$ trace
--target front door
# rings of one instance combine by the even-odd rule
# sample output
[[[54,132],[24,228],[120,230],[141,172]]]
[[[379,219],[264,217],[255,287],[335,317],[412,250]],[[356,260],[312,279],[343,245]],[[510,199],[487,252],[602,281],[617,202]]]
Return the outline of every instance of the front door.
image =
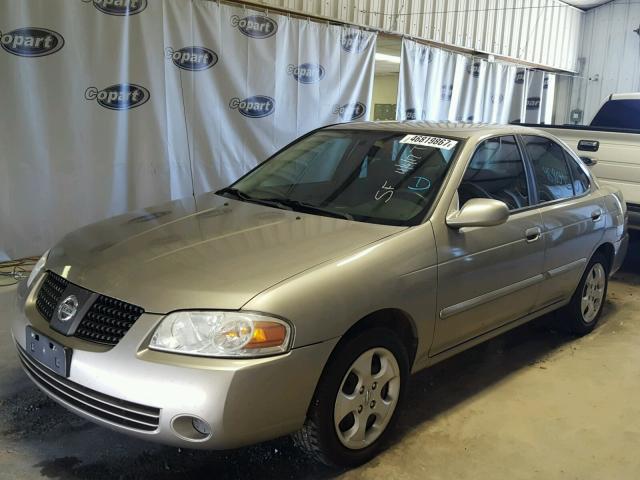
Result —
[[[461,208],[470,198],[492,198],[505,202],[512,213],[506,223],[498,226],[452,229],[444,225],[434,226],[438,250],[438,316],[431,355],[439,353],[528,314],[534,307],[542,279],[542,266],[544,255],[544,246],[542,240],[542,220],[538,209],[531,205],[530,194],[531,182],[518,145],[513,135],[488,139],[480,144],[472,158],[458,190],[457,201]]]

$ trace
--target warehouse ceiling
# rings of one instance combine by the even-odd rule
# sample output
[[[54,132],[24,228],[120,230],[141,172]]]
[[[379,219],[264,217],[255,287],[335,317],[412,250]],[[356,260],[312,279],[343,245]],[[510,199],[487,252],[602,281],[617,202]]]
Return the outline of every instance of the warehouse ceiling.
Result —
[[[596,7],[610,2],[612,0],[563,0],[563,4],[564,3],[583,9],[588,9]]]

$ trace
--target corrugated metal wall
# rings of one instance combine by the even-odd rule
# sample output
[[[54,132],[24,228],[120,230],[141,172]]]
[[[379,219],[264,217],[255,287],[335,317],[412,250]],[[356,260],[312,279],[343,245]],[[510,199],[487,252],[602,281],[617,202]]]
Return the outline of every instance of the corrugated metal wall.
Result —
[[[341,22],[357,24],[474,50],[512,58],[557,69],[574,71],[584,12],[557,0],[260,0],[253,2],[261,5],[281,8],[300,13],[331,18]]]
[[[581,78],[574,79],[571,100],[571,107],[583,110],[584,122],[588,123],[596,112],[604,98],[612,93],[640,92],[640,37],[634,30],[640,26],[640,3],[636,0],[616,0],[616,1],[588,11],[585,15],[583,34],[578,57],[583,58],[584,66]]]

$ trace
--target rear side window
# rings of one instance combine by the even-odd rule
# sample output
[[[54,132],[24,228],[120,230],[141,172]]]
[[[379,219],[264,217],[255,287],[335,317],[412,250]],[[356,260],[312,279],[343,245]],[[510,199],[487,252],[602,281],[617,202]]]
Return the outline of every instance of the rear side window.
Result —
[[[553,141],[544,137],[532,136],[522,136],[527,153],[531,161],[534,173],[539,202],[542,203],[572,197],[574,193],[571,174],[568,167],[562,147]]]
[[[585,193],[589,190],[590,186],[590,181],[588,175],[584,171],[578,164],[576,160],[572,157],[565,151],[566,160],[569,166],[572,178],[574,191],[575,195],[581,195]]]
[[[529,206],[529,196],[527,186],[527,180],[523,160],[514,136],[505,136],[488,139],[479,145],[472,158],[458,190],[460,206],[473,198],[490,198],[502,201],[507,204],[510,210],[515,210]]]
[[[636,99],[627,99],[625,100],[609,100],[604,104],[595,116],[591,123],[592,127],[614,128],[627,129],[640,129],[640,100]]]

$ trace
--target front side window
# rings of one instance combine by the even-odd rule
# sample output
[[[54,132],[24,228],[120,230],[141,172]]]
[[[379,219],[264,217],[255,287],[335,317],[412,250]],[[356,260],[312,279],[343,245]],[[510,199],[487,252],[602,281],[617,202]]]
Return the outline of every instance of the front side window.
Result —
[[[223,189],[218,193],[235,196],[241,200],[323,215],[342,217],[359,221],[397,225],[412,225],[420,222],[433,202],[461,145],[460,141],[439,136],[416,135],[394,132],[350,130],[321,130],[302,139],[282,151],[227,189]]]
[[[514,136],[504,136],[488,139],[479,145],[470,162],[458,190],[460,206],[473,198],[489,198],[504,201],[511,211],[530,206],[524,163]]]
[[[562,147],[555,142],[545,137],[533,136],[522,136],[525,146],[533,168],[535,177],[539,202],[542,203],[572,197],[574,193],[571,174],[568,167]]]

